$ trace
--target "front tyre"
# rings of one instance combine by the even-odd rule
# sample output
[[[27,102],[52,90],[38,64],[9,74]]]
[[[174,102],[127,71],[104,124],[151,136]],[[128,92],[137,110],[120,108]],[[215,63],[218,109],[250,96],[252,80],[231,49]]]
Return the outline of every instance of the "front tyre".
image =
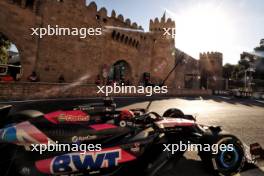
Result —
[[[25,151],[23,147],[14,145],[12,144],[1,144],[0,147],[0,153],[1,157],[0,164],[0,175],[3,176],[36,176],[34,175],[41,176],[47,176],[44,174],[39,173],[36,168],[33,160],[35,160],[34,156],[31,156],[29,151]]]
[[[202,160],[206,165],[210,169],[217,175],[230,176],[234,175],[241,171],[244,165],[246,160],[245,155],[244,148],[242,143],[239,139],[234,136],[230,135],[220,135],[218,136],[212,136],[208,139],[210,140],[204,140],[208,142],[203,144],[210,144],[211,148],[213,148],[214,149],[210,152],[200,152],[200,156]]]

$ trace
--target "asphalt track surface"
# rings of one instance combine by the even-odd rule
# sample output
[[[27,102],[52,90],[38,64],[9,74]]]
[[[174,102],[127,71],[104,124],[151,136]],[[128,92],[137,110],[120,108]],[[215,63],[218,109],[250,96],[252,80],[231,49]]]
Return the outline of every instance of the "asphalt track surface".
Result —
[[[198,122],[202,124],[211,125],[222,126],[224,130],[228,131],[242,139],[247,145],[257,142],[264,146],[264,102],[252,100],[236,99],[225,97],[209,97],[205,98],[201,97],[195,97],[193,98],[115,98],[118,107],[139,108],[145,108],[151,99],[152,103],[150,109],[159,113],[162,114],[166,109],[175,107],[181,109],[186,114],[190,114],[196,116]],[[159,176],[208,176],[212,175],[205,168],[195,152],[188,152],[178,161],[172,161],[165,164],[156,175]],[[0,102],[0,106],[6,104],[13,104],[14,107],[11,113],[26,109],[34,109],[39,110],[45,113],[55,110],[68,108],[76,105],[102,101],[100,99],[94,98],[92,99],[75,99],[28,101],[4,102]],[[246,176],[264,176],[264,162],[259,162],[256,167],[252,167],[237,175]]]

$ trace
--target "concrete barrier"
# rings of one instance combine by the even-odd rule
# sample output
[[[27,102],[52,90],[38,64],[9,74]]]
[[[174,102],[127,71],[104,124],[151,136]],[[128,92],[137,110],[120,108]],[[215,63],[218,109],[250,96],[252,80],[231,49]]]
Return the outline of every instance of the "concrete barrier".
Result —
[[[233,90],[213,90],[213,94],[215,95],[222,96],[230,96],[230,97],[232,96],[240,98],[249,98],[254,97],[254,93],[253,93],[250,91]],[[256,93],[255,96],[258,96]]]
[[[253,98],[258,99],[259,99],[263,100],[264,98],[264,92],[254,92],[252,96]]]

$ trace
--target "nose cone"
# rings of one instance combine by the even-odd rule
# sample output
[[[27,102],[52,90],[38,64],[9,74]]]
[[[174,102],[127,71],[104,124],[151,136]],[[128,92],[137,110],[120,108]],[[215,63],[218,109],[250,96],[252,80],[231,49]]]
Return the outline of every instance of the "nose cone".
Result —
[[[7,142],[8,143],[13,143],[17,141],[17,139],[16,128],[14,127],[10,127],[2,129],[0,131],[0,142],[3,143]]]

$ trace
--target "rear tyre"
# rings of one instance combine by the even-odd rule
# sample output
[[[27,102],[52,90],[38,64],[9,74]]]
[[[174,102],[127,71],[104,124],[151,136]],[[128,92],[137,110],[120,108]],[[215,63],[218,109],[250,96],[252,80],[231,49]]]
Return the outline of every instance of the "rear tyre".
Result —
[[[231,176],[236,174],[241,171],[244,165],[246,160],[245,155],[244,148],[242,143],[239,139],[232,135],[217,135],[219,136],[215,136],[207,137],[203,142],[203,144],[210,144],[212,150],[213,145],[214,146],[218,148],[214,148],[214,151],[206,152],[204,151],[199,153],[200,156],[206,167],[210,169],[215,175],[227,176]],[[220,146],[224,146],[223,148]]]
[[[1,152],[0,172],[0,176],[32,176],[34,175],[43,176],[46,174],[42,174],[37,171],[34,164],[33,160],[34,160],[33,156],[29,156],[31,154],[24,150],[24,148],[20,146],[5,144],[7,145],[2,144],[4,145],[0,146],[4,151],[5,152]]]

